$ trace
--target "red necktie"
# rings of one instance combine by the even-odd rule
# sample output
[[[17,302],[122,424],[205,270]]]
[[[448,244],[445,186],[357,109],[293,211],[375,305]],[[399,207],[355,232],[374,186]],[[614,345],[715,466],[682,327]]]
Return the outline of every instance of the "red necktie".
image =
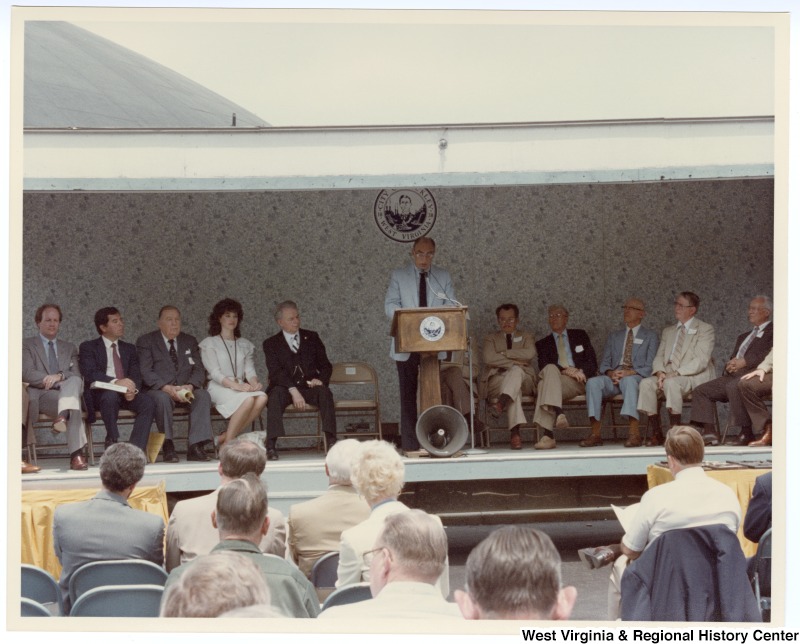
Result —
[[[115,373],[115,379],[119,380],[125,378],[122,362],[119,354],[117,350],[117,343],[112,343],[113,356],[113,360]]]

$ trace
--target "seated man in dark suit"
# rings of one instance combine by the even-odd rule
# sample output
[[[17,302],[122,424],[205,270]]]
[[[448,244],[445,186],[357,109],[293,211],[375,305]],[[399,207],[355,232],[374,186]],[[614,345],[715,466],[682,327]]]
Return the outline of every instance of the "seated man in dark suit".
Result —
[[[117,422],[120,407],[137,413],[129,441],[145,452],[155,407],[152,397],[139,395],[142,382],[138,358],[134,345],[121,340],[124,334],[124,321],[118,309],[110,306],[98,310],[93,318],[100,337],[81,343],[79,351],[79,366],[85,382],[85,400],[89,419],[93,420],[95,408],[99,410],[106,429],[105,448],[119,441]],[[125,393],[100,388],[90,389],[94,382],[117,384],[126,388]]]
[[[548,308],[548,321],[552,332],[535,343],[540,373],[534,417],[534,423],[544,430],[544,435],[534,447],[538,449],[547,449],[554,448],[556,444],[552,430],[554,426],[560,429],[568,427],[568,421],[562,410],[562,402],[585,394],[585,386],[587,379],[596,376],[598,368],[596,354],[586,331],[579,329],[567,329],[569,314],[563,305],[553,305]]]
[[[729,425],[741,428],[740,433],[729,440],[734,444],[744,446],[755,440],[750,418],[739,390],[740,377],[755,370],[771,350],[773,345],[772,302],[767,296],[759,295],[751,299],[748,310],[748,320],[752,326],[750,330],[738,336],[732,353],[726,365],[722,376],[704,383],[694,389],[692,395],[691,421],[693,425],[703,428],[705,445],[718,445],[720,438],[714,422],[714,407],[717,402],[730,402],[730,414]]]
[[[99,469],[103,489],[89,501],[61,504],[56,508],[53,521],[53,547],[63,570],[59,581],[66,609],[69,609],[69,581],[77,569],[88,562],[127,559],[141,559],[163,565],[164,521],[160,516],[131,508],[127,500],[143,476],[146,460],[143,452],[133,445],[123,443],[109,446],[101,459]]]
[[[190,405],[190,414],[187,461],[208,461],[202,445],[212,440],[211,421],[211,397],[204,387],[205,372],[196,338],[181,331],[181,313],[175,306],[163,306],[159,314],[157,330],[141,336],[136,343],[145,392],[154,400],[156,424],[160,432],[165,434],[163,453],[164,462],[179,462],[173,442],[173,412],[175,405]]]
[[[87,465],[82,450],[87,441],[85,429],[81,414],[81,399],[84,384],[79,371],[77,347],[73,344],[57,338],[62,316],[60,307],[56,304],[44,304],[38,308],[35,314],[35,322],[39,330],[39,335],[23,339],[22,368],[22,380],[29,384],[27,393],[30,401],[26,421],[29,428],[37,421],[40,411],[53,419],[52,429],[54,433],[66,432],[67,446],[70,456],[70,470],[87,470]]]
[[[315,332],[300,328],[300,315],[296,304],[292,301],[284,301],[276,308],[275,317],[281,331],[263,342],[269,381],[266,391],[268,395],[267,412],[267,455],[269,460],[278,460],[276,445],[277,438],[284,435],[283,414],[286,407],[292,403],[297,409],[304,410],[307,403],[319,407],[323,431],[326,435],[328,450],[336,441],[336,423],[333,397],[328,385],[332,371],[332,366],[327,356],[324,344]]]

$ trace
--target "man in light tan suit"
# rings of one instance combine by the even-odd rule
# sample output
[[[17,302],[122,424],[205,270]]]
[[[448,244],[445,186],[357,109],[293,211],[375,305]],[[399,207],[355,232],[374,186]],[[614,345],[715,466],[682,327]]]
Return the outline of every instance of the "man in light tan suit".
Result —
[[[506,410],[511,437],[511,449],[518,450],[522,445],[518,427],[526,422],[522,406],[522,396],[536,393],[536,373],[535,362],[537,355],[534,335],[517,330],[520,319],[518,305],[509,303],[500,305],[496,310],[497,319],[500,330],[486,337],[483,346],[483,360],[484,368],[480,383],[480,396],[489,400],[489,412],[497,418]]]
[[[653,364],[652,376],[641,381],[639,388],[638,411],[648,415],[651,430],[647,445],[652,446],[663,444],[663,436],[657,414],[657,398],[665,398],[670,418],[670,427],[681,424],[683,397],[696,387],[717,377],[711,356],[714,348],[715,332],[713,327],[695,317],[700,303],[699,295],[685,290],[677,295],[674,305],[677,324],[666,327],[662,332],[661,339]]]
[[[314,564],[320,557],[329,552],[338,551],[342,532],[366,520],[370,513],[369,505],[355,490],[351,481],[351,465],[361,452],[361,443],[353,438],[336,442],[325,458],[325,469],[330,484],[328,490],[316,498],[291,506],[287,522],[288,554],[308,578]]]
[[[212,523],[211,516],[216,507],[219,488],[213,492],[206,495],[178,502],[171,513],[167,527],[167,543],[165,567],[168,571],[199,556],[208,554],[219,542],[219,533]],[[226,442],[221,451],[218,469],[220,477],[220,487],[251,472],[260,478],[266,466],[266,451],[262,446],[245,439],[237,439]],[[268,508],[269,528],[260,545],[263,553],[285,557],[286,528],[284,516],[278,509]]]

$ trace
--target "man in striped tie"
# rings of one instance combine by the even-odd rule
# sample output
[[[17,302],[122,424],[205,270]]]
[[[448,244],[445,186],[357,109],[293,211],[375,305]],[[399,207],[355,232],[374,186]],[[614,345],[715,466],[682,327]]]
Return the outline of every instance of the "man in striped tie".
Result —
[[[714,405],[718,402],[730,402],[729,426],[741,428],[738,435],[733,434],[729,440],[731,444],[743,446],[755,440],[749,415],[739,390],[739,381],[742,375],[755,371],[773,347],[772,301],[767,295],[757,295],[749,302],[748,319],[752,328],[738,336],[736,343],[722,375],[701,385],[694,390],[691,417],[692,424],[702,429],[705,445],[718,445],[720,437],[714,422]]]

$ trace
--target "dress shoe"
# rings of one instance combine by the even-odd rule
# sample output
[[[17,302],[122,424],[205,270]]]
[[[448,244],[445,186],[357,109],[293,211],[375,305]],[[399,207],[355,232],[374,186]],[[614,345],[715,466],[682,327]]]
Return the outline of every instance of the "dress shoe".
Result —
[[[106,438],[104,442],[104,449],[108,449],[111,445],[117,443],[117,440],[113,439]]]
[[[581,448],[582,447],[588,447],[603,446],[603,441],[601,436],[594,435],[590,435],[587,439],[581,440],[579,444]]]
[[[703,438],[705,446],[715,446],[719,445],[720,441],[720,437],[718,433],[707,433],[703,435]]]
[[[511,430],[510,443],[510,448],[513,450],[522,450],[522,443],[520,434],[518,429],[516,430]]]
[[[607,547],[597,547],[595,548],[587,548],[578,550],[579,558],[591,569],[596,569],[605,566],[614,562],[615,558],[613,551]]]
[[[278,451],[274,448],[268,448],[267,451],[267,460],[272,461],[274,461],[279,460]]]
[[[35,465],[30,464],[25,461],[21,461],[21,473],[24,474],[37,473],[42,469]]]
[[[725,445],[732,446],[747,446],[756,439],[752,433],[746,433],[742,432],[737,435],[726,439]]]
[[[163,462],[168,463],[178,463],[180,459],[179,458],[175,450],[173,442],[168,439],[164,441],[163,448]],[[199,445],[195,444],[194,447],[197,447],[199,451]]]
[[[82,454],[77,454],[72,456],[70,462],[70,470],[87,470],[88,466],[85,459]]]
[[[763,447],[772,446],[772,428],[771,424],[767,424],[764,428],[764,432],[760,439],[752,441],[749,444],[750,447]]]
[[[656,447],[662,445],[664,441],[663,435],[659,431],[649,436],[646,442],[646,446],[651,447]]]
[[[501,417],[504,412],[504,409],[501,402],[498,400],[497,402],[489,404],[488,408],[490,413],[492,417],[496,419]]]
[[[624,447],[628,448],[641,447],[642,443],[641,435],[635,434],[629,436],[626,442],[624,443]]]
[[[569,428],[569,423],[567,418],[565,414],[561,413],[557,417],[555,423],[555,427],[558,429],[565,429]]]
[[[534,450],[539,450],[556,449],[556,443],[555,439],[545,435],[534,445]]]
[[[202,448],[200,443],[196,443],[191,445],[190,445],[187,451],[187,461],[194,461],[205,462],[211,460]],[[175,462],[177,462],[177,455],[175,455]],[[165,454],[165,462],[166,460],[166,452]]]
[[[67,428],[66,420],[63,416],[59,416],[54,420],[52,427],[52,431],[54,434],[58,434],[66,432]]]
[[[199,444],[202,445],[204,452],[210,456],[214,456],[216,452],[215,448],[215,444],[213,440],[206,440]]]

